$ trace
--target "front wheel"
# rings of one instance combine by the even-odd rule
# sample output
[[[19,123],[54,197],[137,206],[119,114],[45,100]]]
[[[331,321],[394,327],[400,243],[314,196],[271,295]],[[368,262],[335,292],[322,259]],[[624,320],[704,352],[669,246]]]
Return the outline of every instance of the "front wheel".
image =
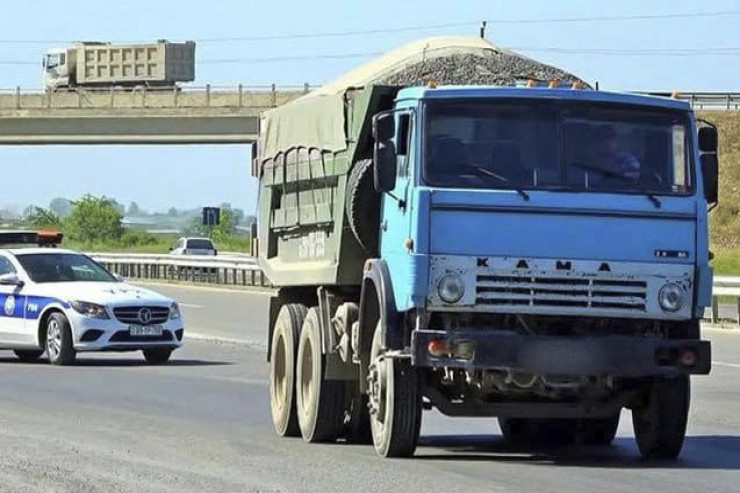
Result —
[[[690,405],[690,382],[687,374],[672,378],[656,378],[650,383],[645,392],[645,402],[632,410],[633,426],[638,447],[642,456],[648,459],[676,459],[682,449],[686,430]]]
[[[374,447],[377,454],[382,457],[408,457],[414,454],[419,437],[422,406],[418,373],[409,360],[387,356],[386,351],[382,346],[382,326],[378,321],[372,343],[370,364],[368,373],[370,412],[370,422]]]
[[[74,363],[76,358],[76,352],[73,346],[71,328],[67,317],[61,313],[57,312],[51,314],[46,322],[46,350],[50,363],[54,365],[70,365]]]
[[[173,351],[172,349],[168,348],[153,348],[149,349],[145,349],[142,351],[147,364],[154,365],[163,364],[167,363]]]

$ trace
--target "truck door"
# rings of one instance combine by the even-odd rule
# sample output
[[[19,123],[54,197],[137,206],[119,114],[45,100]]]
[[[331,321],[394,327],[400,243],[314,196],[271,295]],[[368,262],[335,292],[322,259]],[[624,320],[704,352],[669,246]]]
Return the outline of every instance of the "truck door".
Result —
[[[405,245],[406,240],[410,237],[411,225],[410,217],[412,213],[409,200],[412,160],[412,137],[414,133],[414,119],[411,111],[396,112],[395,119],[396,135],[395,139],[397,159],[396,185],[391,195],[384,195],[381,217],[381,232],[380,247],[381,255],[386,261],[394,278],[402,278],[410,274],[409,270],[409,253]]]

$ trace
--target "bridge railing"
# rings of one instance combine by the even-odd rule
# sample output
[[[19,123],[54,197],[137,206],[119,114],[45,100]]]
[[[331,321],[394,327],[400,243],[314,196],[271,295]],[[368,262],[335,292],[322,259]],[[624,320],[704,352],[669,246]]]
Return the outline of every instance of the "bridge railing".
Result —
[[[278,106],[309,92],[312,86],[306,83],[301,86],[295,85],[246,85],[240,84],[231,86],[209,85],[184,85],[175,87],[97,88],[73,88],[50,91],[17,87],[8,89],[0,89],[0,110],[87,109],[130,109],[141,108],[154,109],[201,108],[205,107],[222,108],[245,108],[264,109]],[[678,92],[676,98],[688,101],[695,109],[718,110],[740,110],[740,92],[714,92]],[[665,97],[671,97],[673,93],[657,91],[633,91],[637,94],[646,94]]]
[[[264,109],[278,106],[309,92],[311,88],[307,83],[301,86],[281,86],[276,84],[257,86],[240,85],[230,86],[183,86],[164,88],[151,87],[125,88],[75,88],[50,91],[36,90],[25,90],[19,87],[11,89],[0,89],[0,110],[23,110],[122,109],[168,109],[191,108],[245,108]]]

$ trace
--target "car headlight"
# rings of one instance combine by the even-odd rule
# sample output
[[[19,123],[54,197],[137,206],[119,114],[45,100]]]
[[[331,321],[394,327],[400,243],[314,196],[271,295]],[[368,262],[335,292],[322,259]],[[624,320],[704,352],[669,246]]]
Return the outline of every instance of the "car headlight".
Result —
[[[456,303],[463,297],[465,289],[464,283],[461,277],[455,274],[448,274],[441,278],[438,284],[438,293],[441,299],[446,303]]]
[[[108,313],[106,309],[103,305],[81,301],[72,301],[70,304],[74,310],[83,315],[88,317],[102,319],[108,319],[109,317]]]
[[[674,283],[669,283],[662,287],[659,293],[659,302],[661,307],[664,311],[675,312],[681,309],[684,302],[685,292],[680,286]]]
[[[170,319],[176,319],[180,318],[181,314],[180,312],[179,305],[175,302],[173,302],[170,308]]]

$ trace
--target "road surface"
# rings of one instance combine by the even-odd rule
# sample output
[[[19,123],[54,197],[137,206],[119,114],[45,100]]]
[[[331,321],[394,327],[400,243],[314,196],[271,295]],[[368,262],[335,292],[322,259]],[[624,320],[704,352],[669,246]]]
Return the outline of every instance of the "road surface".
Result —
[[[170,366],[146,367],[140,354],[80,355],[80,366],[63,368],[17,362],[10,353],[0,353],[0,386],[4,396],[0,409],[0,491],[206,491],[210,492],[273,491],[362,491],[569,492],[738,492],[740,480],[740,333],[731,331],[706,331],[714,344],[715,365],[711,376],[695,378],[689,434],[681,461],[675,464],[645,463],[640,459],[633,441],[629,411],[623,413],[616,445],[607,449],[565,450],[555,453],[522,453],[504,446],[495,419],[450,419],[433,412],[424,414],[421,444],[413,460],[380,460],[368,445],[307,445],[299,439],[278,439],[272,432],[268,403],[267,372],[263,345],[267,297],[236,292],[156,286],[158,290],[181,299],[190,330],[209,337],[240,339],[250,344],[192,340],[176,354]]]

